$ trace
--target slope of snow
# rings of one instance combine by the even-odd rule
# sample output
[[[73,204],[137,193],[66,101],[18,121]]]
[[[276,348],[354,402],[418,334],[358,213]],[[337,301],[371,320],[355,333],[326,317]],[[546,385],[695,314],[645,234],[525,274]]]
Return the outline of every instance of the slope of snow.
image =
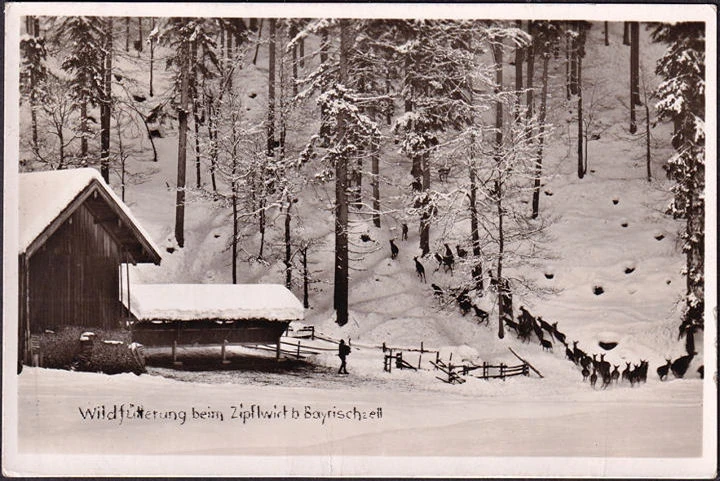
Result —
[[[303,321],[325,337],[352,339],[348,378],[335,376],[339,362],[333,348],[312,358],[310,371],[177,371],[153,367],[150,376],[108,376],[29,369],[20,376],[19,449],[23,452],[67,455],[78,452],[99,454],[298,455],[303,459],[271,457],[262,464],[198,462],[196,456],[153,464],[144,457],[118,459],[118,472],[225,474],[285,474],[307,468],[304,474],[538,475],[538,467],[569,476],[627,476],[639,467],[649,476],[692,475],[704,441],[716,439],[712,425],[705,428],[716,388],[709,376],[701,383],[695,369],[705,362],[712,371],[715,359],[701,348],[713,342],[698,335],[698,352],[684,380],[659,381],[654,369],[666,358],[684,355],[684,343],[677,338],[684,290],[683,257],[676,235],[682,224],[663,214],[672,193],[660,167],[672,151],[668,141],[671,126],[660,122],[653,130],[653,181],[645,181],[644,144],[627,133],[628,111],[623,102],[629,90],[629,48],[621,44],[622,23],[610,23],[611,46],[602,45],[602,25],[596,22],[589,34],[583,77],[596,80],[598,97],[606,103],[595,108],[603,123],[600,139],[590,142],[589,172],[583,180],[576,177],[574,107],[560,95],[552,99],[548,118],[555,125],[547,144],[539,215],[551,222],[538,265],[521,264],[505,269],[511,277],[525,277],[551,292],[517,296],[514,303],[553,323],[588,353],[605,353],[608,361],[621,367],[645,359],[651,364],[647,383],[632,389],[626,382],[593,391],[573,364],[564,359],[565,347],[557,341],[547,353],[536,342],[523,344],[510,332],[498,340],[496,301],[491,293],[478,301],[490,314],[490,325],[479,324],[473,314],[462,315],[451,300],[435,298],[429,285],[452,286],[459,274],[444,273],[432,259],[423,259],[428,283],[418,280],[412,258],[419,255],[417,219],[403,217],[401,196],[409,193],[410,162],[388,138],[381,155],[382,228],[375,228],[363,214],[351,214],[350,323],[337,326],[332,307],[333,256],[332,185],[304,184],[293,220],[293,236],[309,232],[317,241],[307,253],[311,274],[310,305]],[[166,138],[157,139],[158,163],[149,162],[147,139],[134,139],[145,154],[128,158],[128,167],[138,181],[127,184],[126,201],[167,253],[161,266],[132,266],[132,280],[147,283],[229,283],[231,278],[229,243],[233,232],[229,209],[188,188],[185,247],[179,249],[173,237],[177,151],[176,133],[168,125]],[[126,422],[121,428],[110,422],[80,422],[78,408],[129,403],[162,410],[224,410],[238,404],[311,408],[322,410],[383,407],[382,423],[259,422]],[[421,370],[384,372],[382,346],[438,350],[441,359],[455,363],[520,363],[507,349],[511,347],[543,374],[491,382],[470,378],[462,385],[445,385],[429,363],[436,354],[404,351],[404,358]],[[283,215],[270,211],[264,260],[257,261],[260,234],[250,233],[240,247],[239,282],[280,283],[284,278],[280,251]],[[261,119],[265,114],[267,61],[263,47],[256,63],[241,71],[243,93],[256,94],[246,114]],[[433,250],[441,250],[443,241],[466,246],[470,231],[465,220],[432,227]],[[288,130],[289,142],[297,148],[317,130],[317,112],[305,107]],[[640,50],[646,73],[663,49],[651,43],[643,29]],[[557,66],[550,76],[556,93],[564,79],[564,68]],[[451,192],[462,173],[453,171],[444,189]],[[399,242],[402,221],[410,223],[409,240]],[[209,187],[208,166],[203,158],[201,185]],[[397,259],[390,259],[390,238],[401,247]],[[597,344],[601,341],[619,343],[606,353]],[[231,345],[229,357],[248,353]],[[364,455],[393,456],[376,463]],[[189,183],[194,185],[194,166],[188,165]],[[505,67],[507,83],[512,83],[512,67]],[[167,74],[159,70],[157,75],[167,87]],[[592,293],[595,286],[603,287],[603,295]],[[26,465],[39,470],[37,458]],[[193,352],[180,348],[180,358]],[[671,457],[684,458],[674,466]]]
[[[170,319],[175,320],[219,319],[229,320],[250,319],[263,319],[277,321],[302,320],[304,315],[303,306],[294,295],[283,286],[274,284],[133,284],[130,290],[130,309],[138,320]],[[122,302],[127,306],[126,296]]]

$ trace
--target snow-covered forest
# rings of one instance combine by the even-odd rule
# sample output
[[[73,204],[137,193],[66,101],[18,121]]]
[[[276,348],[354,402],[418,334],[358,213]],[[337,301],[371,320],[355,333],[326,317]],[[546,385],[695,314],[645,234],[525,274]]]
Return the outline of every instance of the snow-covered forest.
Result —
[[[177,392],[176,404],[203,391],[216,403],[237,396],[265,401],[347,405],[327,394],[349,395],[368,408],[379,398],[388,424],[348,433],[313,426],[296,453],[411,455],[396,444],[403,429],[419,438],[417,452],[427,455],[503,455],[513,448],[518,456],[696,457],[702,454],[703,367],[715,353],[705,351],[705,322],[716,322],[715,294],[705,291],[705,140],[706,24],[698,22],[290,18],[73,17],[23,16],[20,46],[20,172],[94,166],[162,248],[162,264],[131,266],[130,280],[145,283],[284,283],[305,305],[304,325],[331,339],[351,339],[348,377],[338,378],[336,353],[318,354],[307,361],[314,367],[293,373],[185,372],[156,367],[137,380],[126,374],[102,381],[109,391],[95,395],[97,403],[108,401],[139,381],[147,404],[162,404],[159,392]],[[49,434],[41,422],[18,426],[24,445],[63,454],[58,436],[74,424],[51,399],[56,389],[67,389],[70,400],[105,375],[66,373],[55,376],[30,368],[20,376],[20,401],[29,417],[66,419]],[[266,454],[295,434],[293,425],[278,427],[278,438],[244,436],[219,426],[227,444],[213,444],[207,425],[190,431],[170,424],[162,431],[177,440],[161,450],[139,443],[154,452],[177,453],[193,435],[209,442],[198,453]],[[429,364],[425,348],[449,365],[518,364],[518,355],[534,367],[528,376],[454,383]],[[384,371],[381,345],[401,348],[415,370]],[[110,444],[89,442],[109,428],[90,427],[89,436],[66,448],[99,454]],[[120,443],[120,454],[134,453],[143,426],[127,426],[135,435]],[[483,433],[476,440],[459,426],[466,421]],[[627,423],[638,423],[636,431],[618,434]]]

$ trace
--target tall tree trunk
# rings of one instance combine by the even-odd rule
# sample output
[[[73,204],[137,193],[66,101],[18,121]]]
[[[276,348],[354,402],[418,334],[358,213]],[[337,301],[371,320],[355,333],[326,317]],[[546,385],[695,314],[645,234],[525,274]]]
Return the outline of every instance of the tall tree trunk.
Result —
[[[321,33],[320,54],[320,60],[322,64],[326,64],[328,59],[329,41],[329,37],[327,29],[322,29]]]
[[[289,194],[286,197],[286,210],[284,222],[284,228],[285,256],[284,262],[286,270],[285,285],[287,289],[291,289],[292,282],[291,243],[291,215],[290,211],[292,204],[292,200]]]
[[[348,323],[348,292],[349,288],[348,255],[348,239],[347,235],[348,221],[347,176],[347,158],[337,158],[335,165],[336,193],[335,211],[335,262],[334,305],[336,312],[336,322],[341,326]],[[340,71],[339,82],[347,86],[348,76],[348,54],[350,46],[349,29],[348,21],[343,19],[340,23],[340,59],[339,63]],[[345,115],[342,111],[338,116],[337,123],[337,137],[340,141],[345,142],[346,120]],[[325,33],[324,44],[327,38]]]
[[[630,22],[631,37],[630,54],[630,133],[635,135],[637,128],[635,106],[640,105],[639,92],[639,22]]]
[[[126,187],[125,183],[126,175],[126,157],[124,153],[123,145],[122,141],[121,120],[119,112],[116,121],[116,126],[118,142],[118,149],[121,171],[120,170],[121,184],[121,200],[125,203],[125,195]]]
[[[142,17],[138,17],[138,56],[139,58],[139,53],[143,51],[143,45],[144,41],[143,36],[143,19]]]
[[[630,22],[623,22],[623,45],[629,45],[631,44],[630,37]]]
[[[549,51],[546,46],[543,52],[542,90],[541,97],[541,101],[539,116],[539,128],[538,149],[537,153],[532,204],[532,218],[537,218],[539,211],[540,186],[541,182],[543,153],[545,124],[547,108],[548,78]]]
[[[310,307],[309,302],[309,280],[307,260],[307,245],[304,245],[301,251],[302,256],[303,276],[303,305],[306,309]]]
[[[498,178],[495,182],[495,189],[498,218],[498,265],[497,269],[498,291],[498,336],[500,339],[504,338],[504,329],[505,305],[503,301],[503,297],[504,291],[502,287],[502,267],[504,251],[504,242],[502,196],[502,175],[501,171],[503,140],[503,106],[502,101],[499,96],[503,88],[503,47],[501,39],[497,38],[493,40],[493,54],[496,77],[495,93],[498,97],[496,101],[495,124],[495,158],[498,168]]]
[[[106,21],[104,36],[104,48],[103,79],[103,97],[101,105],[101,151],[100,155],[101,159],[101,174],[104,180],[109,184],[110,145],[110,141],[112,89],[112,51],[113,37],[112,35],[113,23],[112,17],[108,17]]]
[[[275,145],[275,82],[276,46],[276,19],[272,18],[268,20],[269,24],[269,33],[268,78],[268,101],[267,134],[267,154],[269,157],[273,156]]]
[[[260,19],[257,37],[257,43],[255,51],[253,58],[253,65],[256,65],[257,58],[259,50],[260,44],[261,34],[262,36],[263,19]]]
[[[200,143],[200,139],[199,135],[200,129],[199,98],[198,67],[197,69],[198,59],[198,44],[196,38],[191,45],[191,54],[192,64],[191,71],[192,93],[193,97],[192,101],[194,130],[195,138],[195,156],[196,178],[196,186],[199,190],[201,186],[201,166]]]
[[[225,51],[225,43],[226,29],[224,23],[220,21],[219,28],[219,38],[218,45],[219,43],[220,54],[218,60],[221,66],[220,69],[223,70],[226,64],[225,60],[226,56]]]
[[[38,133],[37,110],[37,86],[39,79],[37,79],[35,68],[30,68],[30,103],[31,117],[32,145],[33,151],[37,156],[39,153],[39,140]],[[39,35],[39,19],[29,16],[27,18],[27,24],[28,34],[38,38]]]
[[[578,172],[578,176],[581,180],[587,172],[587,165],[583,153],[583,142],[584,138],[583,125],[583,104],[581,80],[582,69],[582,58],[578,56],[577,68],[578,70],[578,81],[577,85],[578,101],[578,137],[577,150]]]
[[[571,37],[570,64],[570,95],[577,95],[578,83],[578,65],[579,51],[577,34],[579,33],[579,22],[572,22],[572,28],[574,29],[576,34]]]
[[[215,99],[211,98],[206,100],[207,106],[207,122],[208,136],[210,143],[210,172],[212,188],[214,194],[217,194],[217,186],[215,173],[217,164],[218,153],[217,138],[217,129],[214,116],[215,114],[215,109],[213,106]]]
[[[521,114],[523,79],[524,48],[519,46],[515,47],[515,88],[517,100],[516,99],[515,114],[515,122],[519,121]],[[522,29],[522,20],[516,20],[516,28]],[[528,23],[532,22],[530,19]]]
[[[352,186],[353,194],[353,199],[354,207],[359,210],[362,209],[362,173],[363,163],[362,159],[365,154],[365,149],[359,149],[359,153],[354,170],[352,174],[352,178],[354,182],[354,186]]]
[[[644,93],[645,122],[646,150],[646,162],[647,178],[648,182],[652,182],[651,167],[651,145],[650,122],[650,112],[648,104],[647,92],[645,86]]]
[[[237,135],[237,121],[236,114],[232,113],[232,130],[231,139],[232,143],[231,178],[231,196],[233,223],[233,237],[231,245],[232,251],[232,283],[237,284],[237,250],[239,230],[238,211],[238,201],[237,196],[238,192],[237,171],[237,146],[238,142]]]
[[[154,52],[154,42],[153,38],[150,38],[150,57],[149,66],[150,70],[149,87],[149,94],[151,98],[154,95],[153,90],[153,74]],[[151,28],[154,32],[155,26],[155,19],[153,16],[151,19]]]
[[[304,69],[305,65],[305,51],[304,38],[301,38],[298,43],[299,53],[299,66]]]
[[[297,82],[298,80],[298,49],[297,44],[293,44],[292,49],[292,88],[293,96],[296,96],[298,92]],[[297,34],[297,26],[294,20],[290,20],[289,32],[290,40],[294,39]]]
[[[571,54],[571,39],[570,35],[567,30],[565,33],[565,69],[566,99],[569,101],[571,98],[570,84],[570,80],[571,60],[570,62]],[[569,22],[566,22],[566,29],[569,25]]]
[[[609,27],[608,23],[610,22],[606,21],[604,23],[604,44],[605,46],[609,46],[609,31],[608,33]]]
[[[424,207],[420,222],[420,246],[423,257],[429,254],[430,250],[430,223],[432,215],[431,209],[428,208],[429,200],[430,178],[430,155],[428,152],[424,152],[421,157],[422,161],[422,190],[425,195],[423,203]]]
[[[260,239],[258,259],[261,260],[264,258],[264,246],[266,230],[266,215],[267,201],[264,195],[259,198],[259,225]],[[264,179],[264,175],[261,177]]]
[[[190,82],[189,62],[190,50],[189,41],[183,40],[181,47],[181,92],[180,103],[178,107],[178,153],[177,176],[176,211],[175,220],[175,236],[179,247],[184,247],[184,224],[185,202],[186,170],[188,117],[189,84]]]
[[[232,203],[233,229],[233,236],[231,244],[232,252],[232,283],[237,285],[237,250],[239,230],[238,211],[238,202],[235,183],[233,182],[232,190],[233,189],[231,201]]]
[[[88,140],[87,136],[88,132],[88,113],[87,109],[88,105],[87,99],[85,94],[82,94],[80,101],[80,114],[81,134],[82,132],[81,141],[81,156],[84,164],[87,160],[88,152]]]
[[[482,293],[483,287],[483,278],[482,263],[480,257],[481,252],[480,247],[479,225],[477,203],[477,177],[475,161],[476,144],[477,140],[475,135],[471,134],[469,154],[470,154],[469,171],[470,188],[469,197],[471,232],[472,251],[476,263],[472,271],[473,281],[476,289]]]
[[[527,105],[526,118],[528,121],[528,131],[532,128],[531,120],[534,113],[534,60],[535,56],[534,45],[534,40],[531,41],[527,48]],[[534,39],[534,21],[530,20],[528,22],[528,34]],[[528,132],[529,137],[531,133],[532,132]]]
[[[64,163],[65,159],[64,151],[65,147],[64,142],[64,138],[62,124],[57,128],[58,137],[59,141],[59,162],[57,170],[61,170],[65,167]]]
[[[371,179],[373,202],[372,206],[373,208],[373,214],[372,216],[375,227],[380,228],[381,226],[380,207],[380,185],[379,162],[379,147],[378,143],[374,141],[371,145],[371,157],[372,181]]]
[[[125,17],[125,51],[129,53],[130,39],[130,26],[131,18],[129,17]]]

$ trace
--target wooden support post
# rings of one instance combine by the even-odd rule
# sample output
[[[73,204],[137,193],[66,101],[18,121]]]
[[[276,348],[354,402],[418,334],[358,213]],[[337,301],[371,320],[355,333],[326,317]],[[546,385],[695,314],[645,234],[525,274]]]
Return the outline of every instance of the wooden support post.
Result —
[[[500,365],[500,376],[503,381],[505,380],[505,366],[502,362]]]
[[[487,379],[488,371],[487,365],[487,361],[483,361],[483,378]]]
[[[226,357],[226,348],[228,341],[224,339],[221,348],[221,363],[224,365],[230,364],[230,362]]]
[[[421,354],[419,355],[418,366],[418,371],[421,367],[422,355],[422,351],[421,349]]]
[[[421,355],[424,351],[424,344],[422,340],[421,343],[420,349]]]
[[[177,340],[173,340],[172,351],[172,362],[175,367],[181,366],[182,362],[178,361],[177,356]]]
[[[453,368],[452,363],[449,363],[448,366],[448,382],[451,383],[452,383],[452,372]]]
[[[314,340],[315,336],[315,330],[314,326],[315,325],[311,326],[311,340]]]
[[[281,346],[279,337],[276,344],[276,361],[279,361],[280,357],[280,352]]]
[[[440,358],[439,357],[439,352],[440,351],[436,352],[436,360],[435,362],[436,364],[439,363]],[[436,368],[437,370],[437,365]]]
[[[392,370],[392,366],[393,354],[392,349],[389,349],[389,355],[388,368],[388,372],[391,372]]]
[[[298,339],[297,346],[297,352],[296,356],[299,361],[300,355],[301,343]]]
[[[386,343],[384,342],[383,341],[382,348],[383,354],[386,350]]]

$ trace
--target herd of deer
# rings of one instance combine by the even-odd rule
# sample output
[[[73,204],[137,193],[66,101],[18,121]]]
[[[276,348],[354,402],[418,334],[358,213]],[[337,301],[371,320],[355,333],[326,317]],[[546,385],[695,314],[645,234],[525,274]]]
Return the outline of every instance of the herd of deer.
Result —
[[[605,353],[590,356],[578,347],[578,341],[572,341],[572,350],[566,340],[566,335],[559,330],[556,322],[550,324],[539,316],[535,318],[522,305],[516,322],[509,318],[504,321],[506,326],[514,331],[518,338],[528,343],[534,333],[543,350],[553,351],[553,339],[560,341],[565,347],[565,357],[580,368],[584,381],[588,380],[594,389],[600,379],[603,390],[613,383],[629,382],[631,386],[646,381],[649,365],[648,361],[642,359],[638,365],[627,361],[625,369],[620,374],[619,365],[611,365],[605,358]],[[660,380],[666,380],[670,371],[677,378],[683,378],[693,358],[697,352],[673,360],[668,358],[665,365],[658,367],[656,371]],[[473,309],[480,323],[489,323],[489,313],[473,304],[469,296],[469,291],[466,289],[452,293],[464,316]],[[435,271],[441,268],[452,275],[455,257],[451,249],[446,242],[444,255],[434,253],[438,266]],[[416,255],[414,258],[416,273],[422,281],[426,283],[425,268]],[[445,296],[443,289],[435,284],[431,284],[434,296],[442,300]],[[391,238],[390,243],[392,260],[398,256],[399,249]],[[467,251],[456,245],[457,255],[461,258],[466,257]],[[704,378],[704,365],[696,369],[700,376]]]

